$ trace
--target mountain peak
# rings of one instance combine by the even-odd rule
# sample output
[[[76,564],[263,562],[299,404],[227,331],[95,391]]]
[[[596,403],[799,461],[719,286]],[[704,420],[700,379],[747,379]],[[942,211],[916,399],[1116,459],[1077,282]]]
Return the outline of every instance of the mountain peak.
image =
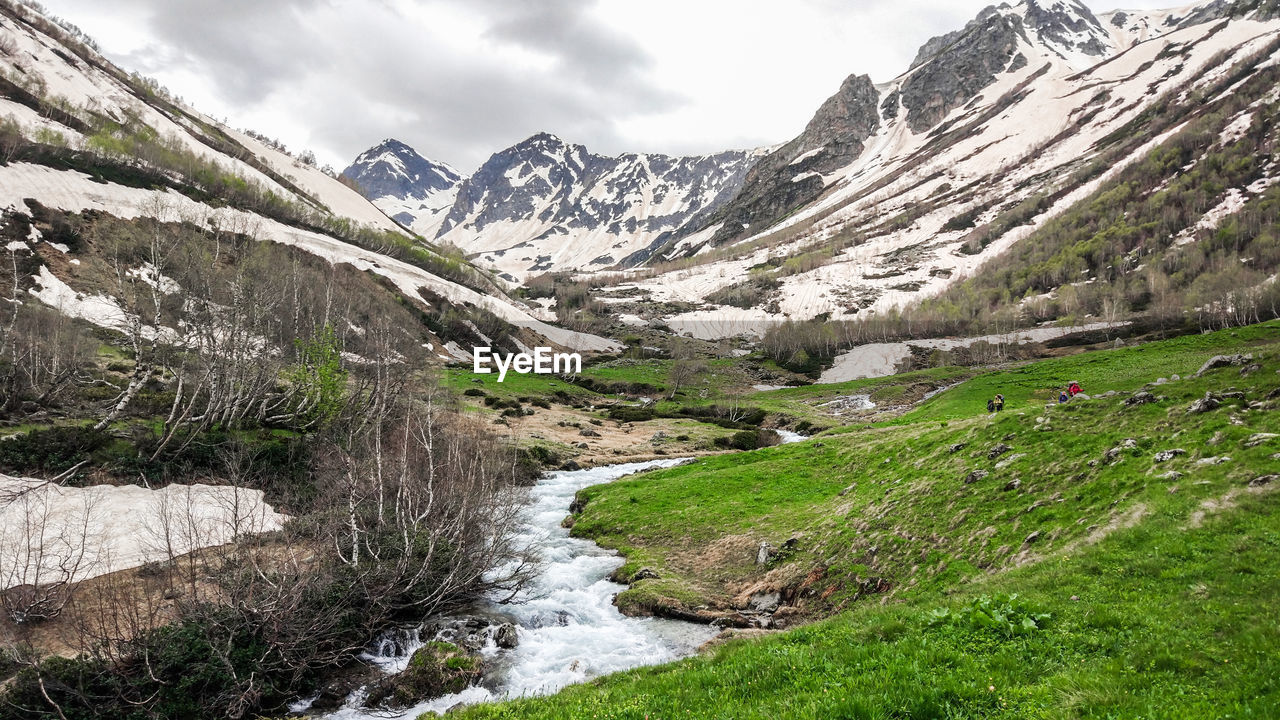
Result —
[[[450,165],[425,158],[410,146],[394,138],[386,139],[357,156],[353,164],[343,171],[343,175],[355,181],[370,198],[377,198],[387,196],[403,197],[409,195],[425,196],[453,189],[462,180],[462,176]]]

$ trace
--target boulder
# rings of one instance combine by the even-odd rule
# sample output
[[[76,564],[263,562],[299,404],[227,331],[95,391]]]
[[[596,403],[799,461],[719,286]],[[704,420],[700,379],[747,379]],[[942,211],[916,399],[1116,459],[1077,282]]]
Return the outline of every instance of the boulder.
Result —
[[[584,437],[596,438],[601,437],[600,433],[590,428],[584,428],[580,430],[579,434]]]
[[[967,443],[957,443],[952,445],[948,449],[949,453],[953,454],[962,450],[967,447]]]
[[[781,601],[779,592],[772,592],[770,593],[756,593],[750,596],[748,603],[748,608],[759,612],[770,613],[778,609]]]
[[[1186,450],[1179,448],[1164,450],[1156,453],[1152,459],[1157,463],[1162,463],[1170,460],[1180,455],[1186,454]]]
[[[1218,368],[1232,366],[1240,366],[1253,361],[1253,357],[1251,354],[1236,354],[1232,355],[1221,355],[1215,356],[1206,361],[1195,375],[1198,377],[1211,370]]]
[[[999,443],[990,449],[987,454],[988,459],[993,460],[1003,454],[1012,450],[1013,448],[1004,443]]]
[[[1205,396],[1195,401],[1187,409],[1186,414],[1198,414],[1210,411],[1216,409],[1221,405],[1221,401],[1211,392],[1206,392]]]
[[[494,634],[494,639],[495,643],[499,648],[510,649],[517,647],[519,641],[517,627],[511,623],[504,623],[496,627]]]
[[[1140,391],[1125,400],[1125,405],[1130,406],[1152,403],[1157,402],[1156,397],[1149,392],[1144,391]]]
[[[1196,465],[1204,465],[1209,466],[1222,464],[1230,461],[1232,459],[1227,456],[1218,456],[1212,457],[1202,458],[1196,461]]]
[[[1021,485],[1021,480],[1016,478],[1009,481],[1003,488],[1004,491],[1013,491],[1019,489]]]
[[[768,563],[774,550],[773,546],[766,541],[762,541],[759,546],[757,554],[756,563],[758,565],[764,565]]]
[[[982,470],[975,470],[967,475],[963,482],[966,484],[971,484],[983,479],[989,475],[988,471]]]
[[[660,577],[658,573],[650,567],[643,567],[634,573],[631,578],[632,583],[637,582],[642,580],[657,579]]]
[[[1256,477],[1247,484],[1251,487],[1262,487],[1268,485],[1277,480],[1280,479],[1280,475],[1270,474]]]
[[[430,642],[415,652],[403,672],[383,679],[372,686],[365,700],[365,707],[378,708],[402,709],[430,699],[461,691],[479,679],[482,672],[482,663],[479,658],[465,653],[456,645],[443,642]]]
[[[1280,434],[1263,432],[1252,434],[1247,440],[1244,445],[1245,448],[1252,448],[1268,442],[1275,438],[1280,437]]]

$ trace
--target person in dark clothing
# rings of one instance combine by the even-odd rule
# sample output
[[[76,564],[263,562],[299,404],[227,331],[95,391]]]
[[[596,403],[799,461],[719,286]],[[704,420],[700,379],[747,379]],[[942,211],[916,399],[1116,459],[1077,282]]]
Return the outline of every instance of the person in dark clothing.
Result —
[[[1061,390],[1059,396],[1058,400],[1059,404],[1062,404],[1068,402],[1070,398],[1066,390]]]
[[[995,397],[995,410],[998,412],[1002,411],[1004,406],[1005,401],[1002,394],[997,394]]]
[[[994,412],[995,408],[995,403],[994,399],[989,398],[987,402],[987,410],[989,413]]]

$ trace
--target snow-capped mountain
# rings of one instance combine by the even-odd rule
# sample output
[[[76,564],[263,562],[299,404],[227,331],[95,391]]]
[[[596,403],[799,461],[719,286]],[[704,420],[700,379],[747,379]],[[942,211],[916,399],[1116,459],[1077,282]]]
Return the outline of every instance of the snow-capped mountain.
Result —
[[[1172,136],[1182,125],[1154,124],[1150,109],[1175,107],[1185,121],[1200,113],[1196,93],[1206,93],[1227,76],[1246,81],[1274,63],[1280,36],[1280,2],[1220,0],[1174,10],[1113,12],[1097,16],[1077,1],[1026,0],[987,8],[963,28],[928,41],[904,74],[880,85],[853,74],[818,111],[801,135],[757,161],[736,197],[713,214],[702,228],[656,250],[654,260],[707,258],[704,262],[620,286],[611,301],[621,311],[709,337],[755,332],[773,321],[816,317],[849,318],[883,311],[937,294],[1013,246]],[[757,302],[729,307],[713,301],[724,289],[760,280]],[[695,311],[649,318],[643,310],[669,302],[694,303]],[[1247,199],[1266,183],[1237,191]],[[1017,222],[994,222],[1022,209]],[[771,266],[779,269],[765,277],[758,270]]]
[[[448,164],[429,160],[404,143],[394,139],[387,139],[362,154],[341,174],[356,183],[373,202],[389,216],[407,227],[412,227],[417,222],[429,222],[435,215],[451,207],[463,177]]]
[[[646,261],[654,248],[700,224],[707,214],[732,198],[761,151],[728,151],[711,155],[678,157],[656,154],[599,155],[547,133],[540,133],[491,156],[472,176],[451,187],[441,181],[446,176],[422,174],[424,181],[407,181],[419,169],[436,164],[411,164],[418,155],[401,144],[383,144],[364,153],[348,171],[380,208],[427,238],[456,245],[514,281],[551,270],[600,270],[621,264],[627,266]],[[453,199],[447,209],[441,209],[445,198]]]

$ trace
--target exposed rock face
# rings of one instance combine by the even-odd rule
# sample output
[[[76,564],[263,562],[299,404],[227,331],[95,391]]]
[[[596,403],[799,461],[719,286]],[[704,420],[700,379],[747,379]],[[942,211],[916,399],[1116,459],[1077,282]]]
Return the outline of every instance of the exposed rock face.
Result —
[[[363,153],[343,172],[343,176],[353,180],[364,193],[397,221],[408,226],[421,216],[432,214],[452,205],[456,189],[462,178],[458,172],[446,164],[434,162],[423,157],[407,145],[395,139],[388,139]]]
[[[794,209],[817,198],[826,186],[822,175],[845,167],[862,153],[866,141],[880,125],[879,111],[880,96],[868,75],[851,75],[842,84],[837,93],[824,102],[801,135],[761,160],[748,174],[739,194],[724,210],[716,214],[708,223],[723,222],[712,242],[724,242],[753,232],[750,228],[770,223]]]
[[[962,30],[930,40],[921,51],[922,55],[930,46],[940,48],[927,62],[916,56],[921,65],[903,83],[900,91],[908,125],[914,132],[924,132],[938,123],[952,110],[967,102],[988,85],[1010,64],[1016,51],[1021,25],[1017,17],[1000,13],[989,7]]]

